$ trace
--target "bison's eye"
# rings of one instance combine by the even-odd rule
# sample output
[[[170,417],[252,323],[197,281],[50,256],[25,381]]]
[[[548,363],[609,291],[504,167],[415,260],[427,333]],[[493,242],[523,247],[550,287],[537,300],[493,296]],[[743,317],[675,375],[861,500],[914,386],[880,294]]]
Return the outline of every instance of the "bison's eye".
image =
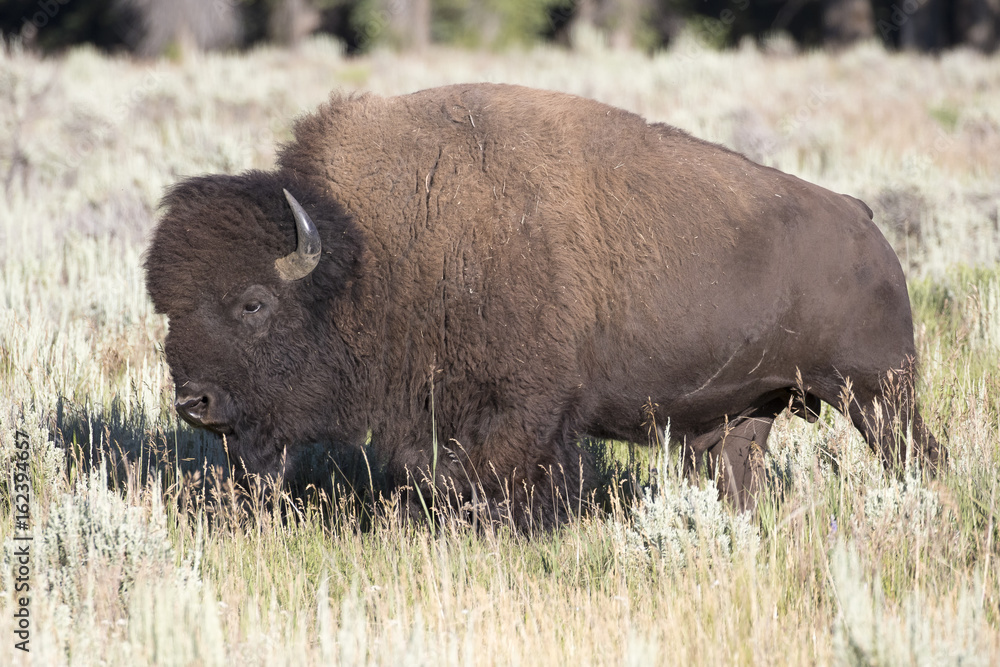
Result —
[[[253,328],[259,328],[266,322],[277,306],[277,300],[273,292],[261,285],[252,285],[233,297],[227,305],[231,318]]]

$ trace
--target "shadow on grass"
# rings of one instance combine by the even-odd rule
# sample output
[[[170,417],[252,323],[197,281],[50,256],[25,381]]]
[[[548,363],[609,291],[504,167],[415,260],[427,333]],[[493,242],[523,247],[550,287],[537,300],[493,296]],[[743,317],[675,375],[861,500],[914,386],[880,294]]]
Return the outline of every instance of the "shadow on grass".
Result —
[[[119,401],[106,408],[89,409],[60,399],[54,419],[55,444],[66,452],[66,473],[70,480],[102,468],[106,471],[108,487],[123,493],[144,488],[158,479],[166,504],[176,504],[179,510],[192,513],[204,510],[209,517],[225,512],[230,523],[234,514],[251,520],[254,513],[271,506],[271,498],[280,498],[282,515],[289,518],[318,512],[329,525],[367,531],[386,519],[428,521],[430,514],[407,507],[406,492],[415,485],[404,487],[379,467],[372,444],[362,447],[316,443],[302,448],[279,495],[267,480],[251,479],[249,483],[229,462],[221,436],[190,427],[168,415],[153,422],[140,410],[131,411]],[[591,490],[580,503],[562,513],[564,522],[582,514],[627,517],[645,488],[656,490],[658,475],[673,474],[667,469],[658,472],[656,465],[664,465],[656,450],[644,446],[585,438],[578,443],[581,456],[589,459],[595,479],[587,485]],[[474,518],[466,508],[443,499],[433,513],[441,521],[479,526],[484,517]],[[779,503],[791,474],[771,467],[767,486],[775,490]]]
[[[356,447],[316,443],[302,448],[280,494],[275,494],[273,481],[242,474],[229,459],[221,436],[189,426],[170,417],[152,423],[141,410],[131,411],[120,401],[113,402],[109,408],[88,408],[60,399],[54,418],[55,445],[65,451],[66,475],[70,480],[105,469],[108,487],[121,492],[142,488],[158,480],[166,500],[176,501],[183,511],[195,512],[205,509],[209,514],[237,510],[242,516],[271,505],[271,498],[280,498],[283,514],[293,515],[307,509],[317,509],[324,515],[332,509],[353,509],[362,520],[358,522],[364,528],[372,523],[367,508],[389,490],[383,475],[369,467],[369,453]]]

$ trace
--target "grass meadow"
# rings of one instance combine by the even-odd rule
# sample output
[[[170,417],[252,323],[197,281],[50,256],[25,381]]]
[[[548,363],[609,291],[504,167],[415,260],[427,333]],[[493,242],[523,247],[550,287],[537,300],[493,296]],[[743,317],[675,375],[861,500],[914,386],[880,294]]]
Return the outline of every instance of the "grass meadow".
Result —
[[[688,41],[654,57],[591,46],[575,53],[546,49],[498,55],[434,49],[420,57],[383,53],[347,60],[335,43],[316,39],[294,52],[266,48],[241,55],[200,55],[177,61],[137,61],[80,49],[44,61],[13,48],[0,58],[0,665],[705,664],[1000,665],[1000,138],[1000,60],[962,50],[933,57],[887,53],[873,44],[837,54],[796,54],[781,40],[720,54]],[[331,501],[285,507],[289,521],[263,509],[250,518],[233,507],[231,492],[213,471],[227,462],[215,440],[178,422],[171,406],[172,386],[161,348],[167,325],[146,298],[140,262],[164,187],[188,175],[272,167],[275,146],[289,139],[291,121],[338,89],[398,94],[449,82],[504,81],[571,92],[609,102],[735,148],[759,161],[868,201],[908,272],[922,366],[919,394],[926,420],[951,450],[950,467],[931,482],[914,470],[888,477],[848,422],[827,409],[816,425],[782,417],[772,432],[768,492],[756,517],[738,515],[718,500],[710,480],[694,487],[680,480],[669,452],[598,443],[615,486],[654,474],[658,493],[612,494],[616,501],[553,532],[518,534],[501,525],[474,530],[453,516],[432,527],[397,522],[390,498],[367,506],[346,490]],[[30,534],[30,654],[17,649],[18,551]],[[31,489],[29,531],[16,527],[18,472],[27,472]]]

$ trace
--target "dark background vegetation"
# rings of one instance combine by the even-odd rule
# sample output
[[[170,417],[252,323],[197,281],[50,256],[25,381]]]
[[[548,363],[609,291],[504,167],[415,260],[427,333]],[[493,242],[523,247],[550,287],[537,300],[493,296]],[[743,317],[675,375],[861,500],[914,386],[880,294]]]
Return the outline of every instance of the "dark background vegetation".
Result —
[[[326,33],[341,39],[350,53],[363,52],[380,45],[403,50],[419,50],[436,43],[499,49],[514,44],[553,42],[573,46],[584,35],[600,34],[611,47],[653,50],[668,46],[686,29],[711,45],[730,47],[747,38],[758,41],[782,32],[804,48],[838,48],[862,40],[879,40],[888,47],[931,52],[963,45],[991,53],[1000,46],[1000,0],[0,0],[0,32],[8,44],[18,40],[23,46],[49,53],[85,42],[111,52],[128,52],[147,57],[178,55],[186,50],[239,49],[266,42],[292,45],[312,33]]]

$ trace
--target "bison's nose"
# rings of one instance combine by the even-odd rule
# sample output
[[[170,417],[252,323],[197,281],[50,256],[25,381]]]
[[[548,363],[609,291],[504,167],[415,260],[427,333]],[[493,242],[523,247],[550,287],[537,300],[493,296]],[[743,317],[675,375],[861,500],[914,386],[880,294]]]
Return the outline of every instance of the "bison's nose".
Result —
[[[206,414],[210,399],[207,395],[196,396],[178,395],[175,401],[175,409],[185,418],[191,421],[200,423]]]
[[[174,406],[179,415],[186,421],[193,425],[210,429],[219,433],[231,433],[233,418],[230,396],[223,390],[213,384],[203,383],[186,382],[177,387]]]
[[[218,395],[209,388],[191,383],[187,383],[182,387],[178,387],[175,399],[175,408],[182,418],[194,425],[201,426],[211,426],[213,421],[217,421],[218,415],[213,415],[220,408]]]

